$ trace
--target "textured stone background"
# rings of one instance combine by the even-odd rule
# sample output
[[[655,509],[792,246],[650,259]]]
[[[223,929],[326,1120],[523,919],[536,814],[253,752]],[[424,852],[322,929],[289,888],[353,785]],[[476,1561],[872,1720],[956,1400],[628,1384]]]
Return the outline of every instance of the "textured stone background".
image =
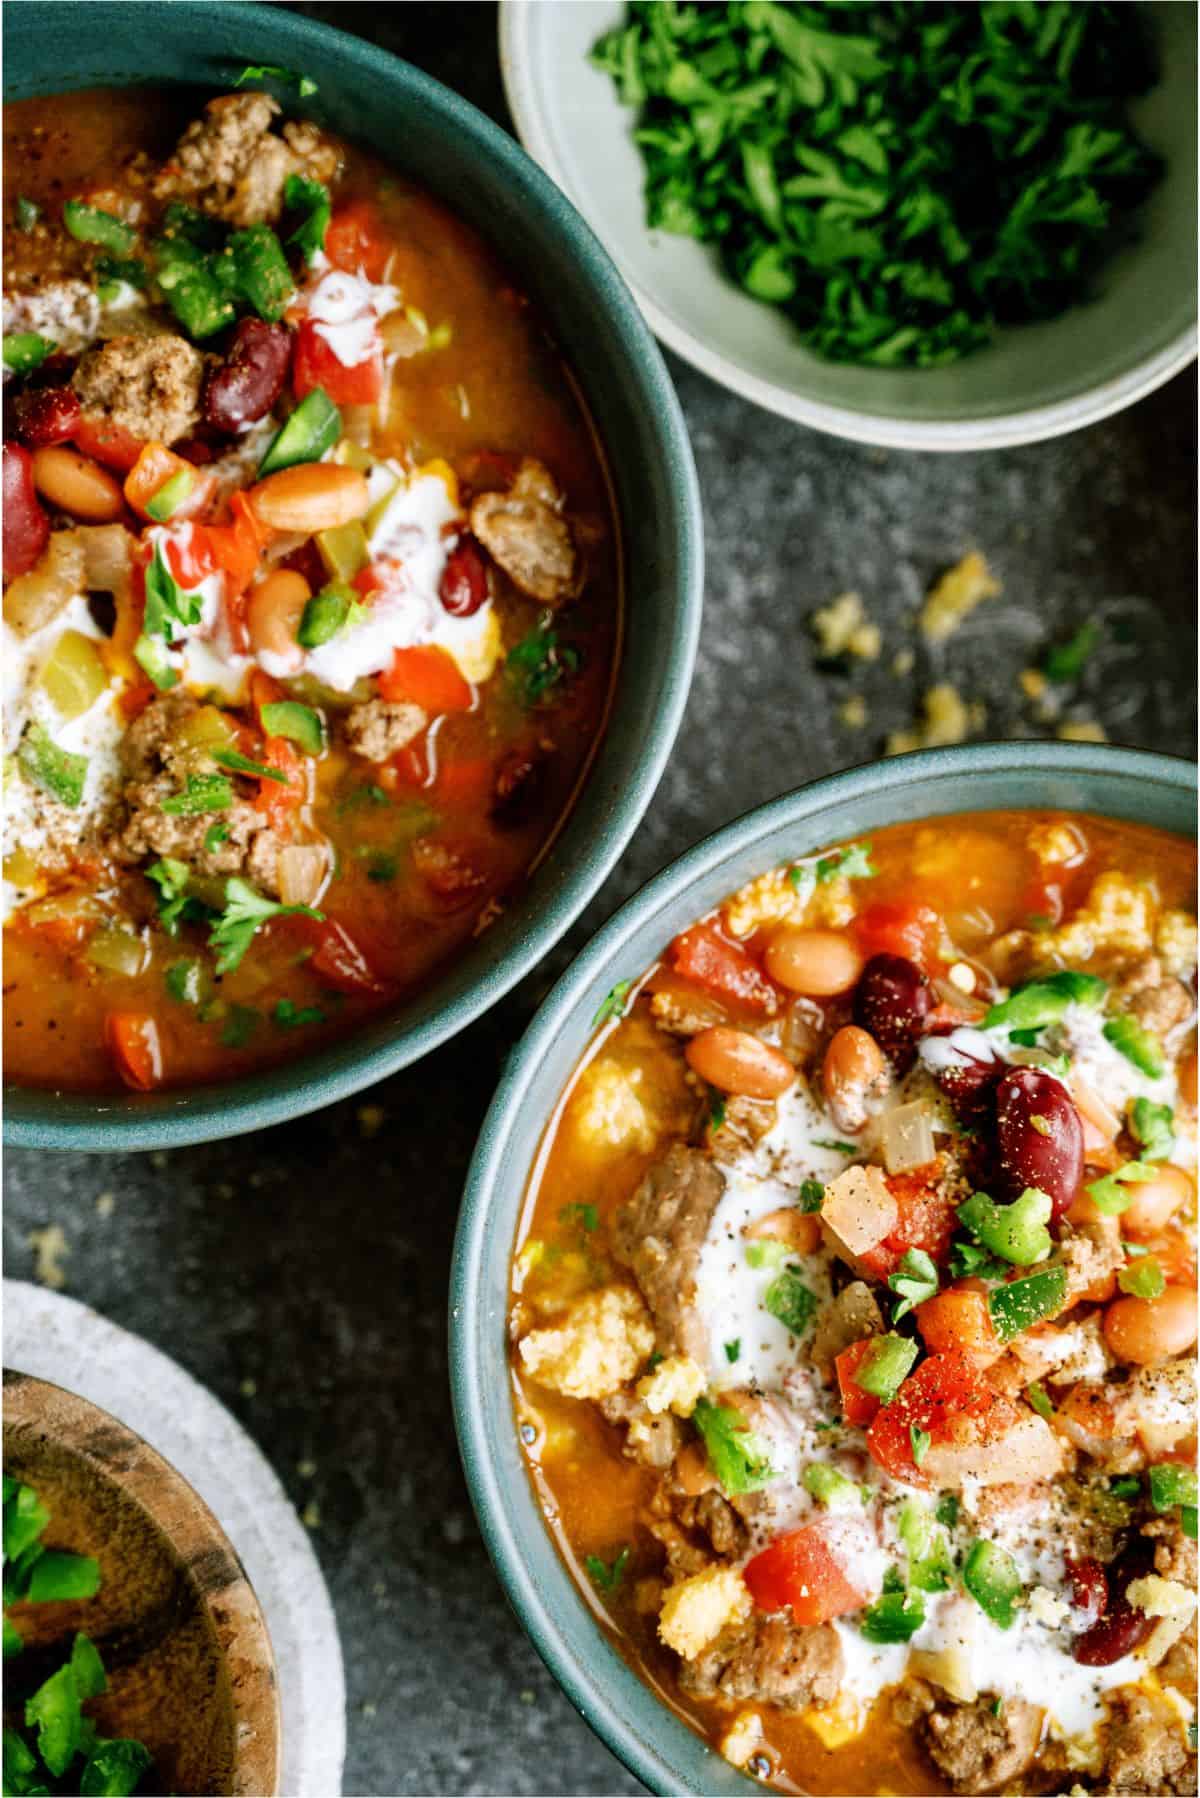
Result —
[[[754,804],[821,773],[875,757],[887,729],[910,722],[919,691],[944,674],[987,705],[986,735],[1041,735],[1015,677],[1041,647],[1095,615],[1109,628],[1070,709],[1104,721],[1113,740],[1193,755],[1195,736],[1195,379],[1185,376],[1122,417],[1062,441],[988,456],[930,457],[872,452],[809,433],[746,404],[672,361],[700,469],[708,547],[706,626],[689,712],[666,780],[622,864],[565,945],[502,1006],[449,1047],[370,1094],[386,1115],[376,1136],[366,1138],[353,1101],[277,1131],[146,1158],[8,1154],[6,1168],[6,1272],[31,1275],[30,1231],[55,1221],[66,1232],[68,1290],[174,1355],[236,1412],[269,1455],[313,1531],[340,1620],[349,1686],[348,1793],[624,1793],[638,1790],[558,1693],[506,1607],[476,1533],[453,1440],[445,1361],[445,1290],[456,1207],[472,1144],[501,1062],[555,974],[612,907],[694,840]],[[306,5],[301,9],[409,56],[505,122],[490,4]],[[935,573],[975,545],[985,551],[1005,586],[931,665],[922,655],[904,681],[887,672],[914,608]],[[851,684],[816,672],[805,615],[846,587],[856,587],[885,631],[885,657]],[[851,733],[834,716],[851,685],[868,698],[870,724]]]

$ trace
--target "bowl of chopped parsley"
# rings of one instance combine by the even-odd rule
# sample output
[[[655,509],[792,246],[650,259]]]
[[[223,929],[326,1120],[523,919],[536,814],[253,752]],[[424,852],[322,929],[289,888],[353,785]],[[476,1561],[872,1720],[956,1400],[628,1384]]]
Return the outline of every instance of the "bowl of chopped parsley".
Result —
[[[3,1789],[6,1795],[54,1793],[130,1798],[134,1794],[274,1794],[279,1790],[280,1722],[272,1651],[265,1621],[239,1560],[211,1512],[179,1474],[139,1437],[90,1402],[39,1379],[5,1370],[3,1509],[4,1669]]]
[[[772,410],[840,436],[900,449],[975,450],[1037,440],[1079,428],[1133,403],[1187,364],[1196,354],[1196,8],[1187,5],[1025,0],[888,0],[713,0],[580,0],[566,8],[504,0],[500,44],[507,96],[522,140],[585,215],[623,271],[659,339],[714,379]]]

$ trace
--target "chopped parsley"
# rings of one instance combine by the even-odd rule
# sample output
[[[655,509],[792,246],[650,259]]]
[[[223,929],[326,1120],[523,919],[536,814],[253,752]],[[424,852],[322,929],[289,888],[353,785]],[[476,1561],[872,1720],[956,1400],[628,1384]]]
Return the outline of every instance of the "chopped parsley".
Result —
[[[1053,646],[1047,652],[1041,666],[1047,679],[1056,684],[1064,684],[1078,680],[1086,663],[1101,640],[1102,633],[1098,624],[1093,619],[1084,622],[1074,634],[1063,643]]]
[[[291,1029],[322,1023],[326,1020],[324,1011],[319,1006],[297,1007],[294,1001],[285,997],[277,1002],[272,1015],[274,1023],[280,1028]]]
[[[724,1351],[727,1362],[731,1364],[735,1363],[739,1360],[741,1352],[741,1341],[739,1337],[723,1343]]]
[[[182,587],[170,571],[161,541],[155,543],[153,555],[145,575],[145,607],[143,630],[146,636],[160,639],[169,645],[175,635],[177,627],[186,628],[200,623],[203,615],[203,596],[200,590],[190,591]]]
[[[813,1146],[827,1151],[839,1153],[845,1155],[853,1155],[859,1152],[855,1145],[844,1141],[833,1139],[812,1139]]]
[[[925,1621],[925,1602],[920,1593],[894,1591],[885,1593],[878,1601],[862,1613],[859,1619],[859,1628],[864,1637],[873,1644],[893,1644],[908,1642]]]
[[[787,1261],[791,1252],[786,1243],[776,1238],[759,1238],[748,1243],[745,1250],[745,1259],[748,1266],[757,1270],[777,1271],[782,1268]]]
[[[940,1287],[937,1266],[927,1252],[919,1249],[911,1249],[905,1253],[898,1269],[888,1277],[888,1287],[901,1297],[893,1312],[892,1321],[897,1323],[923,1301],[935,1295]]]
[[[232,877],[225,882],[225,906],[214,923],[209,938],[209,946],[217,952],[216,972],[220,975],[230,972],[238,966],[258,929],[276,918],[299,915],[322,921],[324,914],[306,905],[287,905],[268,899],[239,877]]]
[[[815,873],[818,884],[827,884],[837,878],[855,879],[873,877],[877,871],[871,861],[871,842],[863,841],[849,846],[817,861]]]
[[[618,1019],[624,1016],[627,1008],[626,1002],[635,982],[631,977],[617,982],[608,992],[598,1008],[592,1020],[592,1028],[596,1028],[610,1019]]]
[[[633,0],[620,23],[596,42],[591,61],[613,79],[622,103],[638,110],[634,137],[644,161],[647,225],[714,246],[729,277],[756,299],[783,309],[807,349],[830,360],[887,368],[943,365],[992,342],[998,327],[1052,318],[1092,296],[1097,267],[1161,174],[1162,162],[1129,122],[1127,103],[1156,79],[1150,41],[1134,8],[1111,5],[786,5],[767,0],[693,7]]]
[[[316,180],[297,174],[290,174],[285,182],[284,203],[289,214],[297,216],[299,221],[288,237],[287,243],[297,249],[309,264],[324,248],[325,238],[331,215],[331,201],[328,189]]]
[[[211,853],[230,837],[229,825],[219,822],[214,824],[206,831],[203,841],[203,848],[206,853]]]
[[[37,203],[25,196],[18,196],[16,203],[16,217],[18,229],[24,232],[31,231],[41,218],[42,208]]]
[[[170,996],[178,1002],[193,1005],[199,1005],[207,995],[204,965],[198,960],[190,959],[171,963],[165,971],[164,983]]]
[[[181,919],[191,919],[206,915],[206,908],[193,898],[188,891],[191,875],[187,864],[174,858],[164,857],[145,870],[146,876],[158,889],[158,910],[160,922],[169,935],[177,935]]]
[[[718,1405],[701,1398],[692,1413],[692,1419],[704,1443],[710,1467],[725,1491],[733,1497],[761,1488],[773,1477],[769,1443],[750,1429],[742,1413],[731,1407]]]
[[[262,81],[271,80],[295,87],[299,98],[306,98],[318,92],[318,83],[312,77],[281,66],[280,65],[246,65],[234,79],[233,85],[238,88],[250,81]]]
[[[598,1207],[592,1203],[573,1202],[562,1206],[558,1214],[558,1222],[565,1227],[577,1226],[589,1234],[597,1229],[599,1221]]]
[[[224,1020],[219,1038],[223,1047],[237,1050],[245,1047],[255,1034],[261,1021],[260,1015],[254,1008],[239,1004],[233,1004]]]
[[[820,1213],[825,1193],[825,1185],[817,1179],[807,1179],[801,1183],[798,1195],[798,1205],[800,1210],[807,1214]]]
[[[522,704],[532,708],[549,697],[563,680],[578,671],[579,655],[575,649],[561,644],[557,632],[550,627],[548,613],[545,619],[509,652],[505,664],[507,675]]]
[[[710,1108],[708,1118],[708,1128],[712,1131],[718,1131],[724,1126],[726,1119],[726,1101],[724,1096],[712,1088],[710,1095]]]
[[[959,1514],[959,1501],[957,1495],[948,1492],[940,1497],[935,1507],[935,1519],[947,1529],[954,1529],[957,1525]]]
[[[923,1430],[914,1424],[910,1424],[909,1429],[911,1453],[914,1464],[920,1466],[932,1442],[932,1437],[930,1433]]]
[[[631,1553],[630,1546],[624,1546],[610,1564],[605,1562],[599,1556],[589,1555],[585,1558],[585,1566],[590,1578],[599,1590],[606,1593],[613,1593],[620,1584]]]

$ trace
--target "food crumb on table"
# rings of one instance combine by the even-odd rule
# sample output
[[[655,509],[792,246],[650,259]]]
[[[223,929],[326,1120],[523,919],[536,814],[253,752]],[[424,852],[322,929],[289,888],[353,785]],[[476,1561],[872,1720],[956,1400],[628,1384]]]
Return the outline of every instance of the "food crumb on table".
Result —
[[[45,1227],[28,1232],[27,1241],[35,1256],[34,1275],[38,1282],[54,1290],[61,1290],[67,1283],[65,1270],[62,1264],[71,1251],[64,1231],[56,1222]]]

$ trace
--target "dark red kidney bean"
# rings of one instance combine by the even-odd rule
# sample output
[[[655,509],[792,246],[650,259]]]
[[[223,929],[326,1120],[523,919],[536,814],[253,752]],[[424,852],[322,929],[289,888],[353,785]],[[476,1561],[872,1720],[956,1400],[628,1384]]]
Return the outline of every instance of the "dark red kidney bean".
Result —
[[[285,326],[250,317],[238,323],[223,365],[207,377],[202,399],[202,414],[206,423],[223,432],[234,433],[269,414],[283,387],[290,359],[292,334]]]
[[[1089,1626],[1093,1625],[1103,1617],[1108,1609],[1109,1597],[1108,1581],[1102,1562],[1091,1556],[1076,1560],[1066,1559],[1065,1567],[1071,1587],[1071,1601],[1074,1608],[1081,1613]]]
[[[888,1056],[898,1074],[906,1073],[915,1059],[917,1043],[933,1004],[933,994],[928,980],[915,963],[904,957],[884,953],[874,956],[867,962],[854,993],[854,1021],[873,1036]]]
[[[441,602],[447,612],[456,617],[466,617],[475,613],[484,603],[488,596],[487,570],[482,553],[473,537],[464,535],[449,554],[442,574],[439,590]]]
[[[1120,1552],[1104,1573],[1109,1601],[1102,1616],[1076,1638],[1072,1648],[1073,1658],[1080,1664],[1091,1666],[1110,1666],[1144,1642],[1154,1628],[1154,1618],[1130,1605],[1125,1595],[1128,1584],[1153,1568],[1153,1545],[1146,1537],[1136,1536]]]
[[[27,450],[15,443],[5,442],[3,446],[2,479],[2,544],[5,580],[11,580],[27,573],[35,566],[46,546],[50,530],[49,520],[37,497],[33,482],[32,459]]]
[[[1068,1092],[1059,1080],[1042,1070],[1029,1067],[1010,1068],[998,1083],[996,1112],[1000,1179],[1007,1196],[1017,1196],[1027,1187],[1039,1188],[1052,1199],[1054,1218],[1067,1211],[1078,1191],[1084,1167],[1083,1131],[1080,1117]]]
[[[956,1049],[957,1059],[954,1064],[934,1069],[934,1077],[940,1089],[948,1099],[957,1117],[965,1123],[974,1124],[989,1114],[994,1099],[995,1089],[1005,1070],[1005,1064],[998,1060],[983,1060]]]
[[[29,449],[69,442],[80,420],[81,410],[77,396],[68,385],[25,390],[14,402],[14,422],[16,435]]]

